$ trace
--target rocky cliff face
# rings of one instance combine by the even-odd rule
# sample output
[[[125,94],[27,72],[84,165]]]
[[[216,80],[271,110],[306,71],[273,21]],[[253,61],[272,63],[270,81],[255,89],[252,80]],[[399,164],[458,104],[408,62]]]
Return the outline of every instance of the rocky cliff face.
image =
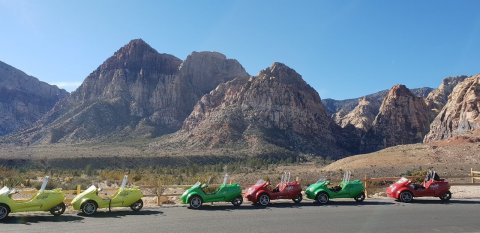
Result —
[[[153,137],[178,130],[184,120],[191,112],[195,103],[204,95],[221,82],[230,80],[239,76],[249,76],[237,61],[229,59],[219,53],[203,52],[191,54],[184,62],[171,55],[159,53],[140,39],[130,41],[89,75],[78,89],[68,98],[58,104],[35,127],[24,132],[19,137],[25,142],[44,142],[48,143],[63,142],[73,142],[91,140],[115,139],[135,137]]]
[[[366,98],[361,98],[358,103],[358,104],[353,110],[343,117],[339,118],[338,124],[344,129],[347,125],[351,125],[365,132],[370,129],[376,116],[376,113],[380,110]]]
[[[358,98],[342,100],[327,99],[323,99],[322,101],[326,108],[328,114],[340,125],[341,119],[346,115],[352,111],[358,104],[361,99],[364,98],[370,103],[372,111],[374,110],[371,114],[377,115],[383,100],[387,94],[389,90],[383,90],[381,91]],[[416,96],[424,98],[428,96],[430,92],[435,89],[428,87],[419,88],[411,89],[411,92]]]
[[[480,128],[480,75],[476,75],[465,79],[463,81],[457,84],[450,95],[446,104],[440,111],[430,126],[430,131],[423,141],[427,142],[449,138],[453,136],[465,134],[466,133]]]
[[[432,115],[432,120],[436,117],[442,108],[444,107],[448,100],[448,97],[452,92],[455,86],[467,78],[467,76],[458,76],[454,77],[449,77],[444,79],[438,88],[429,93],[425,101],[428,107],[432,112],[431,117]]]
[[[423,99],[414,95],[410,90],[403,85],[394,85],[390,90],[383,101],[378,115],[376,117],[369,132],[364,136],[364,151],[373,151],[392,146],[404,144],[416,143],[421,142],[423,138],[429,131],[429,111]]]
[[[177,133],[176,138],[187,146],[198,147],[234,147],[239,144],[245,147],[255,147],[261,144],[271,144],[291,150],[333,156],[346,154],[347,152],[336,145],[336,140],[331,131],[332,122],[327,115],[317,92],[304,81],[298,73],[281,63],[274,63],[272,66],[260,72],[259,76],[238,78],[218,86],[215,90],[201,98],[190,115],[185,121],[180,132]]]
[[[0,61],[0,136],[8,134],[31,125],[40,118],[47,112],[61,99],[69,94],[64,90],[40,81],[37,78],[30,76],[19,70]]]

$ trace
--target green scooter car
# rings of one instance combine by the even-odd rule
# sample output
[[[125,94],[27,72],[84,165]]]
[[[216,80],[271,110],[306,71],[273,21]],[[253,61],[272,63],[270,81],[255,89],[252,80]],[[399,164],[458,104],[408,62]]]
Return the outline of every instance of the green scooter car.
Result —
[[[318,180],[317,182],[309,186],[308,187],[305,192],[309,199],[314,199],[318,203],[322,205],[329,203],[329,199],[338,198],[354,198],[358,202],[364,201],[365,197],[365,188],[363,184],[360,180],[356,180],[350,181],[351,172],[347,171],[344,175],[342,182],[337,186],[332,187],[328,187],[330,181],[323,179]]]
[[[125,188],[129,177],[125,175],[120,187],[114,195],[110,198],[103,198],[97,195],[102,190],[93,185],[83,192],[78,195],[72,200],[71,204],[75,210],[80,210],[86,215],[92,215],[96,213],[98,208],[109,208],[110,212],[112,207],[130,207],[134,211],[139,211],[143,208],[143,203],[142,199],[143,195],[139,188],[135,187],[129,188]]]
[[[232,184],[227,184],[228,174],[225,174],[223,183],[213,192],[209,192],[204,190],[208,187],[208,182],[203,184],[200,182],[195,183],[192,187],[185,191],[180,198],[183,204],[189,204],[191,208],[196,209],[200,208],[203,203],[210,202],[230,202],[236,207],[240,206],[243,202],[243,198],[241,194],[241,189],[240,185],[236,183]]]
[[[49,176],[46,176],[43,181],[42,185],[40,189],[31,199],[27,200],[15,200],[11,198],[13,194],[17,193],[16,189],[11,189],[7,187],[3,187],[0,191],[0,220],[4,220],[11,213],[19,212],[42,211],[48,211],[55,216],[58,216],[64,213],[66,206],[64,203],[65,195],[61,189],[45,190],[46,187],[49,180]]]

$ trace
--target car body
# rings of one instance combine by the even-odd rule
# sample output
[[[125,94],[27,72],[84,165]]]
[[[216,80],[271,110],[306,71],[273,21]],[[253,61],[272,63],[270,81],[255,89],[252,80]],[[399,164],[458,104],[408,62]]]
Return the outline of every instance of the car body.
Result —
[[[439,197],[442,201],[449,201],[452,195],[450,191],[450,186],[448,182],[444,179],[440,179],[437,174],[437,173],[433,171],[428,173],[425,179],[422,184],[413,184],[412,181],[404,177],[400,178],[398,181],[391,185],[385,190],[388,196],[396,199],[403,202],[411,202],[414,197]]]
[[[350,180],[350,172],[346,172],[343,179],[340,184],[334,187],[329,187],[330,181],[323,179],[318,180],[317,182],[308,186],[305,192],[307,198],[315,200],[320,204],[327,204],[330,199],[339,198],[354,198],[358,202],[362,202],[365,198],[365,188],[363,184],[360,180]]]
[[[234,206],[238,207],[242,204],[243,200],[241,193],[241,189],[240,185],[236,183],[232,184],[227,184],[228,174],[226,174],[223,182],[215,191],[210,193],[203,190],[208,187],[208,182],[204,183],[198,182],[188,189],[181,195],[180,199],[183,204],[189,204],[191,208],[196,209],[200,208],[203,203],[210,202],[231,202]]]
[[[272,189],[270,182],[262,179],[258,180],[256,184],[248,188],[246,192],[245,197],[254,204],[258,204],[263,206],[267,206],[270,202],[270,200],[283,199],[292,199],[295,203],[299,203],[303,200],[301,184],[297,181],[290,182],[289,179],[290,175],[284,174],[282,178],[280,183],[276,185],[276,187]]]
[[[66,207],[64,203],[65,195],[61,189],[45,190],[49,177],[45,177],[42,185],[40,189],[33,197],[28,200],[16,200],[12,199],[12,195],[17,192],[15,189],[11,189],[7,187],[3,187],[0,191],[0,220],[4,219],[11,213],[19,212],[42,211],[50,211],[50,213],[56,216],[60,215],[64,213]]]
[[[93,185],[86,190],[81,193],[74,198],[71,203],[75,210],[81,210],[84,214],[89,215],[95,214],[98,208],[109,208],[110,211],[112,207],[130,207],[134,211],[139,211],[143,207],[143,203],[142,199],[143,195],[140,189],[136,187],[127,188],[126,185],[128,178],[129,177],[125,176],[120,187],[115,194],[108,198],[103,198],[98,196],[98,192],[102,190]]]

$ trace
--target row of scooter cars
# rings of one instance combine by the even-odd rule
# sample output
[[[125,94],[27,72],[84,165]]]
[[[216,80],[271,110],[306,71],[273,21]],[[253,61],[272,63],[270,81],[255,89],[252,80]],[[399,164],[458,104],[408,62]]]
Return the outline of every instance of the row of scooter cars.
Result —
[[[241,187],[238,183],[228,184],[228,174],[225,175],[223,183],[211,192],[207,191],[209,184],[198,182],[184,192],[180,198],[183,204],[189,204],[190,208],[197,209],[201,207],[203,203],[218,202],[230,202],[235,206],[240,206],[244,198],[256,205],[265,206],[269,205],[271,200],[282,199],[290,199],[295,203],[300,203],[303,198],[302,188],[300,182],[296,181],[290,181],[290,173],[283,173],[280,183],[273,187],[270,182],[261,179],[247,189],[243,196]],[[422,184],[415,184],[410,180],[403,177],[387,188],[386,192],[388,196],[396,199],[402,202],[411,202],[414,197],[438,197],[443,201],[449,201],[452,195],[448,181],[441,179],[435,171],[429,171]],[[328,203],[330,199],[339,198],[352,198],[357,202],[363,202],[365,198],[365,188],[361,180],[350,180],[352,172],[348,171],[344,174],[342,181],[337,186],[331,186],[329,180],[324,179],[320,179],[315,183],[308,186],[305,191],[306,197],[313,200],[320,205],[324,205]]]
[[[198,182],[188,189],[181,195],[180,200],[194,209],[201,208],[203,203],[220,202],[230,202],[236,207],[240,206],[245,198],[256,205],[265,206],[269,205],[271,200],[282,199],[290,199],[295,203],[301,203],[303,196],[301,185],[298,181],[290,181],[290,173],[283,173],[280,183],[273,187],[269,181],[259,180],[253,185],[249,187],[243,195],[241,186],[236,183],[228,183],[228,174],[225,175],[223,182],[218,188],[208,191],[209,182],[205,183]],[[16,200],[11,197],[18,191],[4,186],[0,191],[0,220],[5,219],[10,213],[36,211],[48,211],[55,216],[62,215],[66,210],[65,195],[61,189],[46,190],[49,179],[48,175],[44,180],[40,189],[33,197],[27,200]],[[96,213],[98,208],[126,207],[130,207],[134,211],[139,211],[143,208],[142,193],[138,187],[125,187],[129,177],[125,176],[118,190],[110,197],[101,197],[97,194],[102,190],[93,185],[75,197],[70,204],[74,210],[79,210],[86,215],[92,215]],[[414,197],[438,197],[445,202],[451,199],[450,185],[445,179],[441,179],[436,172],[430,170],[422,184],[414,184],[410,179],[402,178],[387,188],[386,192],[388,196],[403,202],[411,202]],[[329,181],[325,179],[320,179],[315,183],[308,186],[305,191],[306,197],[321,205],[327,204],[331,198],[353,198],[357,203],[365,200],[365,188],[361,180],[350,180],[351,172],[347,171],[344,175],[342,181],[337,186],[331,186]]]
[[[11,213],[19,212],[42,211],[47,211],[56,216],[62,215],[65,211],[66,207],[65,200],[65,193],[60,189],[46,190],[49,179],[48,175],[46,176],[39,191],[31,198],[27,200],[17,200],[12,198],[13,194],[17,193],[16,189],[11,189],[7,187],[0,188],[0,220],[5,219]],[[143,203],[142,199],[143,195],[139,188],[135,187],[126,187],[128,176],[124,176],[122,183],[118,190],[110,197],[101,197],[97,194],[102,190],[93,185],[73,198],[71,204],[74,210],[81,210],[82,213],[86,215],[92,215],[96,213],[98,208],[129,207],[134,211],[139,211],[143,208]]]

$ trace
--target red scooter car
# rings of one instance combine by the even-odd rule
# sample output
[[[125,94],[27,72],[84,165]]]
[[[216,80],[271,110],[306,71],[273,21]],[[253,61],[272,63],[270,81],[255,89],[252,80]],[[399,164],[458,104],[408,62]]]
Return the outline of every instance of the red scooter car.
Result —
[[[272,189],[270,182],[262,179],[258,180],[257,183],[249,188],[246,193],[246,198],[250,201],[255,204],[259,204],[262,206],[267,206],[270,202],[270,200],[281,199],[292,199],[296,203],[300,203],[302,200],[302,189],[300,184],[298,181],[294,181],[290,182],[290,173],[284,173],[282,176],[281,181],[276,187]]]
[[[439,197],[443,201],[447,201],[451,199],[452,194],[449,189],[450,189],[449,183],[445,179],[441,179],[435,171],[429,171],[423,183],[421,184],[413,184],[411,180],[403,177],[395,183],[389,186],[386,190],[387,195],[400,201],[408,203],[412,201],[414,197]]]

